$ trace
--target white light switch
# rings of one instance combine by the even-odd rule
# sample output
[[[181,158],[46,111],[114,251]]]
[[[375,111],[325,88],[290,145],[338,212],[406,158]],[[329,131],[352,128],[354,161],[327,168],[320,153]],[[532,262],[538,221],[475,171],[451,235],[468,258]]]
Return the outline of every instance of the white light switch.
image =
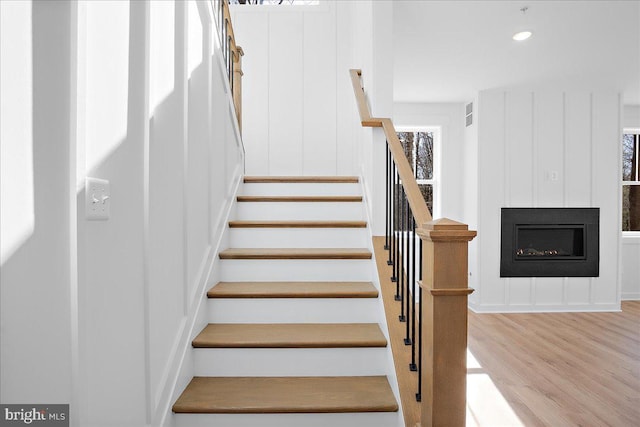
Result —
[[[110,196],[109,181],[101,179],[87,177],[85,185],[85,206],[86,218],[89,220],[108,220],[110,212]]]

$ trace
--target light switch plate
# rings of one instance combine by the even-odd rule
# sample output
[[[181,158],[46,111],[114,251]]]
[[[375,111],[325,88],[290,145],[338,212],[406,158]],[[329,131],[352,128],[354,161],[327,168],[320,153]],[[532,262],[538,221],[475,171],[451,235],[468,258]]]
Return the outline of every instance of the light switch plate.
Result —
[[[110,194],[109,181],[107,180],[87,177],[85,185],[85,206],[86,218],[89,220],[108,220],[110,213]]]

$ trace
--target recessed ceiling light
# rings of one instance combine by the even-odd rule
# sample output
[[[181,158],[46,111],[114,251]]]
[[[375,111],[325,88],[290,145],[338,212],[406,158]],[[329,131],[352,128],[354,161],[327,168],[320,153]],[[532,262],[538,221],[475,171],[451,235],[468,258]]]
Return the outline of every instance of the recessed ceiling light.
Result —
[[[531,37],[532,36],[532,32],[530,31],[522,31],[513,35],[513,40],[518,41],[523,41]]]

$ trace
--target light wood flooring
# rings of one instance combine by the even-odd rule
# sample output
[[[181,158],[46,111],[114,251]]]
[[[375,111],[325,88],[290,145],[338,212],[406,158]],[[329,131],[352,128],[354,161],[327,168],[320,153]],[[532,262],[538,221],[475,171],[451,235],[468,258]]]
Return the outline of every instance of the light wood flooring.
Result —
[[[469,312],[468,398],[467,425],[489,427],[500,426],[603,426],[628,427],[640,425],[640,301],[622,303],[622,313],[479,314]],[[384,238],[373,238],[382,289],[398,376],[406,425],[410,427],[415,426],[420,420],[420,406],[415,401],[416,374],[409,371],[410,348],[402,342],[405,324],[397,321],[399,303],[392,300],[396,285],[389,281],[390,269],[386,264],[387,256],[383,249]]]

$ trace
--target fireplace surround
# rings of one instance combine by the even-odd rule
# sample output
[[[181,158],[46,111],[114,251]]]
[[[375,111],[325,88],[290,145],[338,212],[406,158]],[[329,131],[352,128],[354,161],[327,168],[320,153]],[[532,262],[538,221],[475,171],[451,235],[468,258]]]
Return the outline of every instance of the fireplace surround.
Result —
[[[597,277],[599,273],[599,208],[502,208],[501,219],[501,250],[500,277]]]

